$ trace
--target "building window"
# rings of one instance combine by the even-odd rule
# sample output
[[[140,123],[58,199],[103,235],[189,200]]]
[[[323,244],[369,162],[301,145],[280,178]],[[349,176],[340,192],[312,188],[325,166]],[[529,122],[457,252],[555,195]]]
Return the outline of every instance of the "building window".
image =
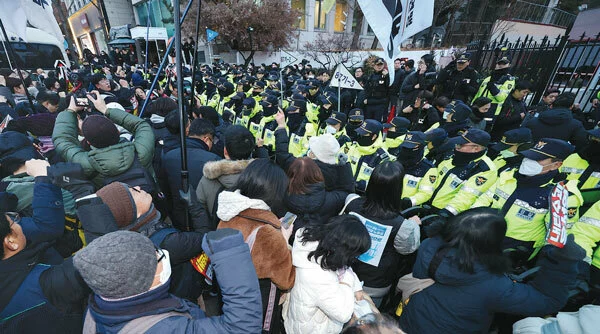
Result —
[[[306,0],[292,0],[291,4],[291,8],[298,11],[298,19],[296,23],[296,28],[298,29],[302,29],[302,30],[306,29]]]
[[[161,0],[149,0],[149,1],[135,5],[135,9],[137,12],[139,20],[139,24],[143,26],[147,25],[148,11],[150,14],[150,26],[155,27],[163,27],[167,29],[168,36],[174,36],[174,26],[171,13],[169,11],[164,5]]]
[[[326,19],[326,14],[323,9],[323,0],[316,0],[315,5],[315,9],[314,28],[317,30],[323,30],[325,29]]]
[[[347,0],[337,0],[336,3],[335,12],[334,31],[337,32],[344,32],[347,23],[348,15],[348,10],[349,6]]]

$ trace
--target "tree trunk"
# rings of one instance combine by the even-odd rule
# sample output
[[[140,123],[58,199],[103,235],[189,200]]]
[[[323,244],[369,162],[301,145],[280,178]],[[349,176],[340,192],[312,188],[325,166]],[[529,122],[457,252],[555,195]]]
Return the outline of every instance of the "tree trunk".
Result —
[[[253,57],[255,53],[255,52],[253,49],[250,53],[250,55],[246,58],[244,58],[244,67],[247,67],[253,59]],[[243,57],[243,54],[242,55]]]
[[[362,28],[364,16],[360,7],[357,7],[357,9],[354,14],[356,15],[357,24],[354,32],[353,33],[352,41],[350,46],[351,50],[355,50],[359,49],[359,45],[358,45]]]

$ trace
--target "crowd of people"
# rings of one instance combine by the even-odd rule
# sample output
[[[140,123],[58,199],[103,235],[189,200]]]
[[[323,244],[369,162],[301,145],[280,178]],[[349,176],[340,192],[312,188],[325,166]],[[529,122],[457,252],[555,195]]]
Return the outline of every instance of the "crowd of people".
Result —
[[[84,62],[70,69],[35,73],[0,70],[0,236],[3,242],[0,264],[0,332],[93,333],[479,333],[511,331],[538,333],[564,329],[562,311],[582,310],[569,325],[587,329],[600,317],[600,185],[600,135],[597,97],[591,111],[581,112],[573,94],[549,87],[537,105],[525,103],[534,85],[511,75],[511,55],[499,55],[494,70],[485,78],[470,66],[471,54],[463,53],[442,69],[428,53],[417,61],[397,58],[389,68],[383,58],[370,57],[352,72],[363,90],[333,88],[330,70],[313,68],[307,60],[289,66],[217,63],[190,68],[143,69],[119,55],[86,55]],[[556,216],[564,213],[567,233],[560,248],[547,242]],[[183,91],[178,91],[177,75],[183,76]],[[557,315],[555,319],[525,318]],[[555,200],[559,192],[566,200]]]

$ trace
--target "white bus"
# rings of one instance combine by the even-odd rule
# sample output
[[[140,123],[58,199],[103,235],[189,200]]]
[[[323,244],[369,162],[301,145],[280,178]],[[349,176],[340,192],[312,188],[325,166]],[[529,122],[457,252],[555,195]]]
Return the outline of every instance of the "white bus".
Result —
[[[62,41],[58,41],[55,36],[49,34],[39,29],[28,27],[26,31],[27,37],[27,43],[8,32],[10,43],[15,53],[15,59],[10,55],[10,51],[5,43],[3,35],[0,32],[0,68],[8,68],[15,69],[17,64],[20,69],[34,71],[39,68],[46,70],[55,70],[54,63],[58,60],[63,60],[70,68],[70,62],[66,54]]]

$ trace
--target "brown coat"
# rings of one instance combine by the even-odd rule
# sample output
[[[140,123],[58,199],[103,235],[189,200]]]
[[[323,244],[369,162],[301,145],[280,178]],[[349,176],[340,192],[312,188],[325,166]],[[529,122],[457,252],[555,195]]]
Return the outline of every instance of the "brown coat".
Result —
[[[280,222],[272,212],[266,210],[254,209],[246,209],[230,220],[220,222],[217,228],[230,228],[238,230],[242,233],[245,241],[254,229],[264,225],[257,233],[251,256],[259,279],[269,278],[280,290],[288,290],[293,287],[295,278],[295,270],[292,264],[292,260],[291,251],[287,248],[287,243],[280,230],[281,228]]]

